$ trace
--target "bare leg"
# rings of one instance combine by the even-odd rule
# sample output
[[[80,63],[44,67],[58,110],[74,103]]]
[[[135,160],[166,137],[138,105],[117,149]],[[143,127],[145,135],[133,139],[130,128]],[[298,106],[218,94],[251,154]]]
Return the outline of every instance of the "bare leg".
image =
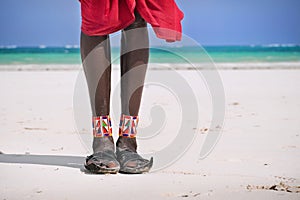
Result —
[[[88,87],[89,91],[90,100],[93,117],[109,115],[110,98],[111,84],[111,65],[110,61],[111,57],[110,52],[110,47],[109,36],[89,36],[81,32],[81,56]],[[119,165],[117,161],[114,157],[114,142],[112,136],[106,136],[102,137],[93,137],[93,145],[94,157],[96,154],[97,158],[89,157],[86,162],[86,165],[89,170],[99,172],[99,166],[103,171],[110,173],[105,169],[109,168],[109,170],[118,167]],[[114,170],[115,173],[117,170]]]
[[[138,115],[139,110],[140,106],[143,88],[144,81],[146,73],[149,56],[149,42],[147,26],[146,22],[141,17],[137,12],[135,22],[122,31],[121,46],[121,92],[122,114],[129,115]]]
[[[126,115],[137,116],[139,111],[142,95],[143,88],[149,57],[149,40],[148,35],[147,24],[143,18],[136,12],[135,13],[136,19],[134,23],[122,31],[121,46],[121,94],[122,114]],[[117,142],[117,156],[121,165],[121,171],[122,169],[122,158],[129,159],[135,154],[137,149],[137,145],[136,138],[132,138],[120,136]],[[142,170],[142,166],[146,166],[150,161],[143,159],[141,158],[127,162],[126,166]],[[126,154],[126,156],[120,156],[124,151],[134,152],[132,153]]]
[[[93,116],[108,115],[110,110],[109,107],[111,86],[110,83],[111,78],[110,49],[110,45],[109,36],[89,36],[81,32],[81,56],[86,77],[89,90],[91,106],[93,114]]]
[[[122,31],[121,46],[121,94],[122,114],[129,115],[138,115],[139,110],[140,106],[143,88],[144,81],[146,73],[149,56],[149,41],[148,34],[147,25],[144,19],[136,12],[136,18],[135,22],[128,27]],[[118,147],[130,148],[131,150],[136,151],[137,146],[135,138],[126,138],[120,137],[117,143]]]

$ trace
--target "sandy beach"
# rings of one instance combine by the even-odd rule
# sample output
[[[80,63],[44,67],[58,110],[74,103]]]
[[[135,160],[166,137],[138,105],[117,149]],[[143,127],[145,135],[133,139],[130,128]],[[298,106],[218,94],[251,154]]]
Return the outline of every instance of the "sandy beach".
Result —
[[[196,135],[187,151],[170,165],[147,174],[135,175],[118,174],[114,175],[94,175],[86,173],[83,166],[84,159],[90,152],[85,138],[89,138],[89,129],[84,133],[79,133],[74,120],[74,90],[79,72],[77,69],[63,70],[5,70],[5,65],[0,72],[0,86],[1,90],[0,103],[0,152],[0,200],[23,199],[137,199],[296,199],[300,199],[300,70],[296,68],[287,70],[279,67],[267,69],[222,69],[218,71],[222,80],[225,94],[225,107],[226,113],[220,139],[211,153],[205,159],[199,159],[199,154],[208,132],[212,112],[210,96],[202,79],[193,78],[194,70],[178,70],[183,77],[190,77],[190,86],[195,93],[199,104],[199,126],[192,126],[186,133]],[[164,95],[164,91],[150,87],[145,89],[143,98],[141,127],[146,126],[150,108],[155,105],[164,107],[167,118],[175,128],[179,108],[174,107],[171,95]],[[172,130],[149,139],[139,140],[139,151],[144,153],[160,151],[174,137]],[[167,76],[170,70],[152,70],[153,75]],[[115,86],[119,71],[115,69],[112,74]],[[182,105],[190,108],[196,105]],[[154,160],[158,166],[160,160]]]

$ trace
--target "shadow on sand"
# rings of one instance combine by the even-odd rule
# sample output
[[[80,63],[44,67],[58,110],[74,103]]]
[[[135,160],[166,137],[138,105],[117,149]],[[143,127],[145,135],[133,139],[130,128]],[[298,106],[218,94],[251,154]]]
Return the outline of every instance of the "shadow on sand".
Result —
[[[0,163],[12,163],[27,164],[31,164],[56,166],[60,166],[74,168],[80,169],[81,171],[85,169],[84,168],[83,164],[85,160],[85,157],[75,156],[70,156],[50,155],[45,155],[15,154],[6,154],[0,153]]]

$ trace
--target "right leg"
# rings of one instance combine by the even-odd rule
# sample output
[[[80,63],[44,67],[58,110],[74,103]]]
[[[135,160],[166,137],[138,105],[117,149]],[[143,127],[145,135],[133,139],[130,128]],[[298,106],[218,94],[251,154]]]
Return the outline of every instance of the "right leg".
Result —
[[[109,113],[110,89],[111,91],[110,82],[111,78],[110,49],[110,45],[109,36],[89,36],[81,32],[81,38],[80,43],[81,57],[88,86],[90,96],[90,100],[92,111],[93,116],[108,115]]]
[[[106,136],[103,134],[100,135],[95,132],[95,126],[102,130],[102,122],[103,116],[107,121],[106,126],[110,132],[109,114],[111,83],[111,78],[110,47],[109,36],[88,36],[82,32],[80,46],[82,62],[88,86],[93,119],[93,131],[94,135],[93,140],[93,155],[87,158],[86,165],[89,170],[96,172],[108,172],[112,169],[118,168],[119,165],[115,158],[114,151],[115,151],[113,138],[110,135]]]

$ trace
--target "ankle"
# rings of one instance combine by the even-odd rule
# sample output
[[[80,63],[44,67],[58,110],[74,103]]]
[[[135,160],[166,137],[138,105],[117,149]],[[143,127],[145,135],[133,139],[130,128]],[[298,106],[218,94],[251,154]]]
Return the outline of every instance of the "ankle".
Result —
[[[137,146],[136,137],[139,118],[138,116],[134,116],[126,115],[122,114],[120,118],[119,131],[119,137],[116,145],[118,149],[123,150],[128,150],[136,152]]]
[[[111,120],[109,115],[106,115],[102,116],[93,116],[92,119],[93,132],[93,136],[97,138],[100,137],[112,136]]]
[[[99,152],[106,150],[110,150],[114,151],[115,150],[114,145],[114,141],[112,136],[112,132],[110,116],[109,115],[106,115],[102,116],[95,116],[92,118],[93,132],[93,137],[94,135],[93,142],[93,149],[94,153]]]
[[[92,144],[93,151],[94,153],[101,152],[106,150],[110,150],[114,152],[115,150],[114,141],[112,136],[108,136],[104,137],[94,137],[93,140],[93,146]]]
[[[117,141],[116,144],[117,150],[121,151],[123,150],[127,150],[131,151],[136,152],[137,148],[137,145],[136,138],[132,138],[120,136]]]

